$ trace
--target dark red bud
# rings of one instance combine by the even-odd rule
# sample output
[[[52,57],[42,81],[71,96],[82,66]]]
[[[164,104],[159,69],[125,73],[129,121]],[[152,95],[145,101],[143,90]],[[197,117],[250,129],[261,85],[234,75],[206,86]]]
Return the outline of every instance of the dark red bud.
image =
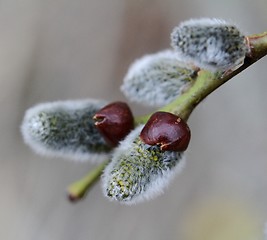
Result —
[[[95,125],[106,141],[110,145],[113,147],[117,146],[120,141],[134,128],[134,120],[133,115],[130,109],[126,103],[122,102],[115,102],[108,105],[101,109],[94,115],[93,119],[96,120]]]
[[[176,151],[181,152],[186,150],[189,144],[191,135],[190,130],[186,122],[179,117],[173,114],[166,112],[155,112],[150,118],[140,133],[140,137],[143,142],[150,145],[159,145],[162,151]]]

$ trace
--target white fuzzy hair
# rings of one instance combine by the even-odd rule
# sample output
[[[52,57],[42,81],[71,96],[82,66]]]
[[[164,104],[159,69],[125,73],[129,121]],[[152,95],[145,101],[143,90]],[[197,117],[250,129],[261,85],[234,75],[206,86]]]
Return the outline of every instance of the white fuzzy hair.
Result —
[[[174,28],[171,34],[171,45],[175,50],[177,54],[177,59],[184,62],[193,64],[200,68],[208,70],[212,72],[220,71],[233,70],[237,69],[241,65],[243,64],[245,57],[249,50],[246,44],[245,35],[242,41],[240,41],[238,48],[232,48],[231,52],[226,52],[230,49],[223,49],[224,46],[229,46],[230,42],[232,39],[222,35],[218,36],[208,36],[208,27],[234,27],[237,33],[238,31],[241,38],[245,34],[241,33],[237,25],[233,23],[229,23],[224,20],[215,18],[201,18],[199,19],[192,19],[182,22],[178,26]],[[198,28],[198,30],[203,30],[203,35],[199,36],[197,40],[196,36],[188,35],[181,44],[186,46],[190,53],[189,56],[181,50],[181,46],[176,44],[177,37],[177,33],[182,29],[189,28],[191,27]],[[200,49],[196,42],[197,41],[204,41],[205,38],[207,43],[209,42],[209,46],[204,50],[204,48]],[[196,53],[193,57],[192,53],[195,49]],[[231,54],[232,58],[229,58],[229,54]],[[194,39],[194,41],[190,41],[192,40],[192,36]]]
[[[178,61],[176,54],[173,50],[167,49],[157,53],[145,55],[142,57],[134,61],[130,66],[127,73],[124,78],[121,90],[129,100],[135,102],[148,106],[152,106],[159,107],[169,103],[181,94],[192,83],[188,80],[195,71],[187,64]]]
[[[225,25],[229,25],[225,20],[216,18],[200,18],[198,19],[191,19],[181,22],[179,26],[183,27],[184,26],[216,26]],[[233,25],[231,22],[230,24]]]
[[[145,191],[138,195],[133,197],[130,201],[121,201],[122,204],[131,205],[139,203],[144,201],[153,199],[158,196],[164,193],[164,189],[166,189],[173,178],[184,169],[185,165],[185,157],[183,153],[177,164],[173,168],[166,171],[161,171],[164,173],[160,176],[153,176],[150,181],[149,185]],[[121,155],[125,154],[127,152],[131,149],[133,145],[133,141],[137,138],[141,131],[144,125],[140,125],[129,134],[120,144],[114,151],[112,159],[119,159]],[[106,191],[108,188],[110,178],[110,174],[113,168],[115,167],[116,161],[113,160],[108,164],[103,173],[102,178],[102,187],[104,195],[106,196]],[[115,199],[108,198],[112,201]]]
[[[38,154],[50,157],[59,157],[72,160],[82,161],[86,161],[90,160],[92,162],[101,162],[107,159],[109,155],[109,153],[102,152],[100,153],[83,152],[78,148],[76,151],[65,148],[55,150],[47,148],[46,146],[39,142],[34,140],[29,131],[30,127],[34,127],[38,128],[38,125],[35,126],[29,125],[30,119],[34,116],[41,112],[45,111],[53,111],[53,112],[62,110],[67,111],[72,111],[78,109],[82,109],[92,105],[100,109],[108,102],[92,99],[81,99],[83,100],[78,100],[58,101],[38,104],[28,109],[25,113],[25,115],[20,128],[24,141],[32,150]]]

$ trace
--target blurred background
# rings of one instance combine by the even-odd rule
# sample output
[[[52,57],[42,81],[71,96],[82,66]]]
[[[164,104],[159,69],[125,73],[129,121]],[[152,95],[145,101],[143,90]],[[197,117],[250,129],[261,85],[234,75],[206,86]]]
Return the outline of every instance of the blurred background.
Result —
[[[233,79],[207,98],[194,112],[189,121],[192,132],[192,140],[187,153],[187,165],[183,172],[175,178],[163,195],[152,201],[129,207],[110,202],[103,197],[99,183],[95,185],[84,200],[75,204],[69,203],[66,198],[66,186],[83,176],[93,165],[89,163],[75,163],[60,159],[49,159],[35,155],[23,142],[19,129],[25,110],[35,104],[48,101],[85,98],[95,98],[111,100],[126,100],[119,89],[123,77],[130,63],[136,58],[148,53],[152,53],[169,47],[169,35],[173,27],[181,21],[191,18],[206,17],[222,18],[237,23],[246,34],[259,33],[267,30],[267,0],[226,0],[222,1],[206,0],[111,0],[107,1],[91,0],[1,0],[0,5],[0,99],[1,110],[0,127],[0,239],[7,240],[84,240],[120,239],[157,240],[167,239],[192,240],[254,240],[263,239],[263,226],[267,216],[267,95],[267,58],[263,59]],[[151,110],[131,103],[134,113],[138,115]]]

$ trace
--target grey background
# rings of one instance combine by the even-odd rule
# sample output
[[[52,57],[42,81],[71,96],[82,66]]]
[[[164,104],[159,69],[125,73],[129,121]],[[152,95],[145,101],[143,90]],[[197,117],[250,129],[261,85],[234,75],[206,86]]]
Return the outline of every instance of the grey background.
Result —
[[[66,200],[65,190],[68,185],[85,174],[93,165],[89,163],[80,164],[58,159],[48,159],[35,155],[23,142],[19,131],[19,127],[25,110],[36,103],[57,100],[88,98],[95,98],[112,100],[126,100],[118,89],[129,64],[137,57],[169,47],[169,34],[172,28],[182,20],[199,17],[213,17],[229,19],[238,24],[248,34],[261,32],[267,29],[267,0],[220,0],[164,0],[112,0],[108,1],[88,0],[0,0],[0,103],[1,107],[0,130],[0,239],[11,240],[17,239],[22,240],[145,239],[216,240],[225,239],[229,240],[263,239],[262,232],[263,224],[267,216],[267,101],[266,97],[267,79],[266,59],[262,60],[233,79],[207,98],[195,111],[189,121],[192,132],[192,140],[187,153],[187,165],[181,175],[176,177],[163,196],[149,202],[130,207],[109,202],[103,196],[98,182],[83,201],[73,205]],[[142,114],[150,110],[131,104],[135,114]]]

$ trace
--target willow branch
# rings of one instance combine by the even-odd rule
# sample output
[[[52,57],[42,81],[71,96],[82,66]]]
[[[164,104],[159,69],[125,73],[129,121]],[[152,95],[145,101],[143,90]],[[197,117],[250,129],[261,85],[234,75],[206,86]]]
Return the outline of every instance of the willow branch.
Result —
[[[223,75],[219,73],[214,74],[207,71],[202,70],[199,72],[194,84],[189,90],[180,96],[172,102],[159,110],[162,111],[171,112],[179,116],[185,120],[187,120],[194,109],[199,103],[215,90],[222,85],[263,57],[267,54],[267,32],[260,34],[252,35],[247,37],[247,41],[250,48],[249,55],[245,59],[243,65],[234,71]],[[143,123],[146,123],[151,114],[136,118],[136,125]]]
[[[267,32],[263,32],[265,33],[252,35],[247,37],[247,42],[250,48],[250,51],[248,55],[244,60],[244,64],[234,71],[223,75],[219,73],[214,74],[203,70],[199,71],[198,75],[195,82],[189,90],[180,96],[172,102],[159,110],[173,113],[179,116],[185,120],[187,120],[192,112],[199,103],[215,90],[219,87],[250,66],[266,55],[267,55]],[[87,176],[76,182],[71,185],[68,189],[68,193],[70,200],[75,201],[81,199],[92,185],[99,177],[104,169],[108,161],[107,161],[89,172]],[[146,123],[151,114],[135,118],[135,124],[137,125]]]
[[[69,186],[67,191],[69,200],[73,202],[75,202],[82,199],[86,194],[88,190],[99,178],[103,171],[103,170],[108,163],[110,161],[106,161],[104,162],[88,172],[88,174],[81,179],[73,183]]]

